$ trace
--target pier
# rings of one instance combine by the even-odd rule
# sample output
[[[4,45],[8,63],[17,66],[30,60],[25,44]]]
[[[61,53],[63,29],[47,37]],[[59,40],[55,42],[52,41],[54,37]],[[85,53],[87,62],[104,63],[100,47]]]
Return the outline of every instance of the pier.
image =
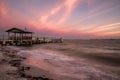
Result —
[[[37,37],[33,37],[34,32],[29,31],[20,29],[18,28],[12,28],[5,31],[7,33],[7,39],[5,39],[6,36],[3,35],[2,37],[4,37],[0,40],[0,44],[3,45],[31,45],[35,44],[50,43],[62,43],[63,42],[62,38],[51,38],[43,37],[41,38]]]

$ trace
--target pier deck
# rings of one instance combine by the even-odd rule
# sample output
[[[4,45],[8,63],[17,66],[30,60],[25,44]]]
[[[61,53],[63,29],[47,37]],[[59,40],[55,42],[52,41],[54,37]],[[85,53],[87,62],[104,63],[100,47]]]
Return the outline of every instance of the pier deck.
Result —
[[[31,45],[36,44],[49,43],[62,43],[63,42],[62,39],[56,39],[46,40],[48,39],[43,40],[39,39],[41,40],[21,40],[23,41],[15,40],[0,40],[0,44],[3,45],[7,45],[5,46],[10,45]]]
[[[27,31],[28,30],[23,30],[16,28],[11,28],[13,29],[6,30],[7,35],[7,38],[6,40],[4,37],[6,37],[6,36],[3,35],[3,37],[4,38],[0,40],[0,44],[3,45],[31,45],[35,44],[50,43],[62,43],[63,42],[62,38],[48,38],[42,37],[44,38],[37,38],[39,37],[35,38],[37,37],[34,38],[33,36],[33,32]]]

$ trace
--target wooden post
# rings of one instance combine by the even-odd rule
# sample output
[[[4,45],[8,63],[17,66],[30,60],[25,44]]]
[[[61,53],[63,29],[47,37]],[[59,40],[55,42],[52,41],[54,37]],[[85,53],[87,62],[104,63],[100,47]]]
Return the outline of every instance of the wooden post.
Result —
[[[31,32],[31,39],[32,41],[33,34]]]
[[[3,42],[4,40],[4,32],[3,34]]]
[[[26,39],[26,32],[25,34],[25,41]]]
[[[9,31],[8,33],[8,41],[10,38],[9,39],[10,36]]]
[[[21,35],[21,41],[23,41],[23,32]]]
[[[3,32],[3,43],[1,44],[5,45],[6,41],[5,43],[5,37]]]
[[[14,42],[16,39],[16,33],[14,33]]]

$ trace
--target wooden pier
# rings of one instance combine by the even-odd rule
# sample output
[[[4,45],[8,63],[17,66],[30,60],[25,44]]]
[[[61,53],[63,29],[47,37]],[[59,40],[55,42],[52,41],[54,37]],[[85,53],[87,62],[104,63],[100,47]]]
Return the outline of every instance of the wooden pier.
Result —
[[[48,38],[42,37],[44,38],[37,38],[39,37],[35,38],[33,36],[34,33],[29,31],[16,28],[11,28],[13,29],[6,30],[7,35],[7,39],[4,39],[4,35],[3,34],[3,39],[0,40],[0,44],[3,45],[31,45],[35,44],[50,43],[62,43],[63,42],[62,38]]]

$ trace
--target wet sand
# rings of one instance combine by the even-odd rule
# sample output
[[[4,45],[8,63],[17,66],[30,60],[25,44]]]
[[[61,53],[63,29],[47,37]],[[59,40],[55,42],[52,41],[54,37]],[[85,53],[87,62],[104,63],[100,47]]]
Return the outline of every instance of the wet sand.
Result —
[[[44,70],[33,66],[29,66],[25,64],[24,65],[24,61],[28,58],[27,57],[19,55],[20,54],[17,54],[19,51],[12,49],[14,48],[6,47],[0,47],[0,80],[53,80],[47,77],[50,76],[48,72]]]
[[[93,41],[87,40],[89,41],[84,40],[80,41],[81,40],[74,40],[76,41],[70,40],[71,41],[67,40],[66,41],[62,43],[50,44],[45,44],[35,45],[28,47],[10,47],[0,48],[0,62],[1,66],[0,75],[1,79],[8,80],[8,79],[13,80],[59,80],[120,80],[120,55],[120,47],[119,45],[120,41],[107,41],[91,40]]]

